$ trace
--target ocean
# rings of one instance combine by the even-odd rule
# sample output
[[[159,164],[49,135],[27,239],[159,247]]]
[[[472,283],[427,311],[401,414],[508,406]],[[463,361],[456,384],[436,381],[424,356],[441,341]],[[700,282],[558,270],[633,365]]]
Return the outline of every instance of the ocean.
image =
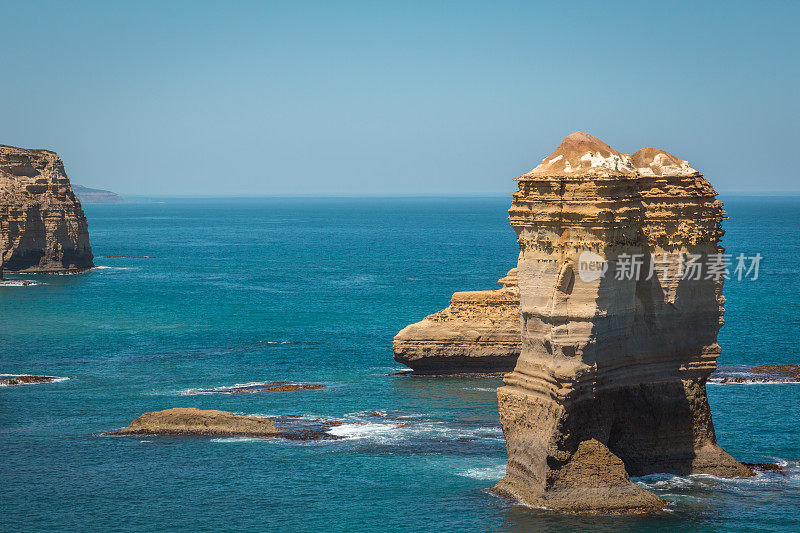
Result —
[[[0,374],[42,374],[70,378],[56,383],[0,387],[0,529],[8,531],[218,531],[650,531],[799,531],[800,527],[800,384],[708,384],[718,442],[740,461],[781,463],[786,471],[737,480],[659,475],[635,480],[671,502],[669,512],[657,517],[573,517],[532,511],[486,492],[505,473],[505,444],[498,420],[495,378],[438,378],[392,375],[404,368],[392,360],[391,339],[402,327],[446,306],[453,291],[500,288],[495,281],[516,264],[517,246],[507,219],[508,198],[388,198],[136,199],[120,205],[85,205],[97,268],[78,276],[8,276],[38,282],[30,286],[0,287]],[[723,243],[731,254],[762,255],[758,279],[726,282],[726,323],[720,335],[721,366],[800,362],[796,348],[800,330],[800,197],[723,197],[729,216]],[[334,419],[345,422],[329,431],[340,439],[311,441],[241,438],[109,437],[98,434],[125,426],[142,413],[174,407],[196,407],[252,414]],[[231,394],[201,393],[197,390],[273,381],[325,383],[321,390]],[[155,258],[108,258],[102,256],[151,256]]]

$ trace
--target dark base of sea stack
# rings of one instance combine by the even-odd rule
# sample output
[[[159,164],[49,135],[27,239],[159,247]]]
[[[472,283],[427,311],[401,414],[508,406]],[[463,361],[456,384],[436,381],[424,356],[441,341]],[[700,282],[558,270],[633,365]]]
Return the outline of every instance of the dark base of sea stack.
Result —
[[[683,475],[703,473],[724,477],[745,477],[753,475],[752,470],[738,462],[717,445],[703,380],[695,379],[624,387],[596,393],[594,397],[581,400],[556,402],[545,396],[539,396],[513,386],[504,386],[498,390],[501,420],[507,443],[509,459],[506,476],[492,489],[497,493],[514,498],[529,506],[576,513],[634,513],[657,512],[664,508],[664,501],[630,481],[629,477],[660,473]],[[515,381],[513,373],[506,381]]]
[[[42,252],[38,252],[22,255],[15,255],[3,265],[6,273],[45,274],[74,274],[83,272],[94,267],[92,256],[84,254],[65,253],[63,252],[57,260],[48,260]]]
[[[610,452],[606,446],[594,439],[580,442],[579,447],[566,463],[556,470],[550,471],[548,477],[549,485],[546,491],[542,491],[536,486],[531,484],[523,477],[508,475],[492,489],[496,493],[514,499],[532,507],[569,513],[592,514],[631,514],[660,512],[665,508],[666,502],[660,498],[631,482],[621,460]]]
[[[403,357],[402,353],[395,353],[395,360],[411,368],[414,374],[427,375],[472,374],[500,374],[510,372],[514,369],[519,352],[508,355],[500,355],[473,357],[467,354],[440,356],[428,356],[417,359],[409,357]]]

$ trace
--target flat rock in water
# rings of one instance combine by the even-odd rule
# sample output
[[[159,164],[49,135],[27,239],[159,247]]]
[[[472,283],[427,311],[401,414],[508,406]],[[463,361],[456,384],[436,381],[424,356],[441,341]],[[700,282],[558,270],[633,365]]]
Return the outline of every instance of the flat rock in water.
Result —
[[[757,365],[750,368],[751,372],[758,374],[774,375],[779,379],[787,381],[800,381],[800,364],[779,364],[775,365]]]
[[[203,389],[196,392],[201,393],[223,393],[227,394],[242,393],[265,392],[278,392],[304,390],[316,390],[324,388],[326,385],[320,384],[285,382],[271,382],[267,383],[263,383],[244,385],[238,386],[238,385],[208,389]]]
[[[58,377],[52,376],[26,375],[5,375],[0,377],[0,386],[7,386],[42,383],[48,383],[63,379]]]
[[[166,410],[146,413],[135,419],[128,427],[109,433],[115,435],[158,434],[165,435],[233,436],[248,436],[259,437],[278,436],[282,433],[273,422],[267,419],[250,416],[236,415],[232,413],[218,410],[203,410],[195,408],[173,408]]]
[[[756,471],[771,472],[785,472],[785,468],[777,463],[741,463],[743,464],[752,470]]]
[[[740,366],[731,365],[718,368],[710,378],[711,382],[720,384],[753,383],[796,383],[800,382],[800,365],[796,364],[764,364],[766,365]]]

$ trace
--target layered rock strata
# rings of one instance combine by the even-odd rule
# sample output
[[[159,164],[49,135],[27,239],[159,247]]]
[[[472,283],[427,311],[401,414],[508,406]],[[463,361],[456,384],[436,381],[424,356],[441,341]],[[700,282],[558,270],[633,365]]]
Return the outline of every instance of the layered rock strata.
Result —
[[[73,192],[62,161],[56,153],[45,150],[30,150],[0,145],[0,270],[36,273],[54,273],[77,272],[93,266],[93,256],[89,241],[87,220],[80,203]]]
[[[520,351],[519,298],[516,269],[511,269],[506,276],[497,281],[502,285],[502,289],[453,293],[448,307],[404,328],[394,337],[393,346],[395,360],[412,368],[417,373],[507,372],[513,369]]]
[[[723,321],[722,279],[684,279],[683,273],[691,254],[707,257],[720,252],[721,224],[725,214],[711,184],[688,163],[661,150],[646,148],[629,156],[580,131],[565,138],[561,145],[533,171],[521,176],[508,214],[519,243],[518,277],[522,333],[522,351],[515,368],[498,391],[499,409],[508,452],[507,474],[493,489],[529,505],[570,512],[648,512],[662,509],[663,501],[632,483],[627,477],[663,472],[682,474],[702,473],[723,476],[748,476],[752,472],[717,446],[705,385],[721,351],[716,338]],[[639,256],[642,263],[638,275],[631,266]]]

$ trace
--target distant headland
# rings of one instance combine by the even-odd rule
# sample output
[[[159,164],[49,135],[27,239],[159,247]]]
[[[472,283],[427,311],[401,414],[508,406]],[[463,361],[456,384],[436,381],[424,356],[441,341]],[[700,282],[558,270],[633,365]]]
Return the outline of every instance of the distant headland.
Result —
[[[72,189],[75,194],[83,204],[112,203],[120,203],[124,201],[123,197],[116,193],[107,190],[90,188],[81,185],[73,184]]]

